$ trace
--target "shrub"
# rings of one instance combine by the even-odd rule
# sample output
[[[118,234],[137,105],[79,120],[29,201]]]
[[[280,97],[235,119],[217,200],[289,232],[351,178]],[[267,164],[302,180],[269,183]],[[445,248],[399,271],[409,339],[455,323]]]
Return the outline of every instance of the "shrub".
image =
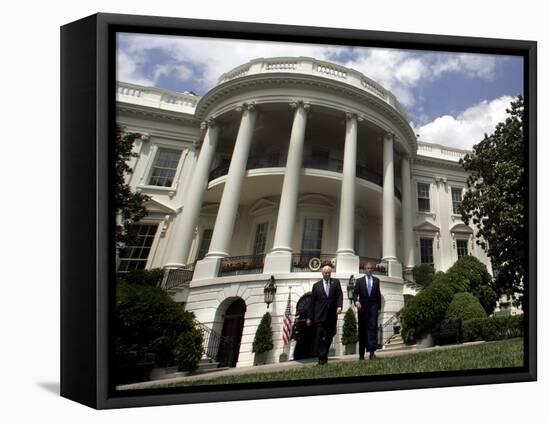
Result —
[[[203,352],[203,336],[201,331],[197,328],[193,328],[178,336],[175,343],[174,355],[179,371],[193,371],[197,368],[199,360],[201,359]]]
[[[482,340],[487,341],[492,341],[510,338],[523,336],[524,332],[524,319],[523,315],[515,315],[517,316],[501,317],[502,318],[489,317],[477,319],[473,319],[463,322],[463,336],[465,342],[478,341]]]
[[[256,332],[255,337],[253,343],[253,352],[259,354],[271,350],[273,347],[272,335],[271,322],[271,316],[267,311],[262,318]]]
[[[446,322],[454,322],[487,317],[487,315],[478,300],[473,294],[466,292],[455,294],[446,312],[445,319]]]
[[[116,303],[114,319],[114,333],[117,359],[125,361],[127,357],[134,355],[133,351],[145,351],[154,353],[156,364],[162,366],[175,363],[174,352],[176,340],[179,335],[194,329],[193,314],[183,310],[181,306],[174,302],[165,291],[156,287],[127,283],[123,280],[119,279],[117,283],[116,294]]]
[[[159,268],[148,270],[133,270],[119,275],[120,278],[131,284],[142,285],[147,286],[151,286],[155,287],[160,285],[164,275],[164,270]]]
[[[472,292],[478,299],[487,314],[491,314],[494,312],[497,300],[498,300],[498,296],[494,290],[490,286],[486,285],[480,286]]]
[[[344,316],[344,320],[342,334],[342,345],[349,345],[356,344],[358,340],[357,327],[357,321],[354,310],[350,307],[346,312]]]
[[[435,271],[433,266],[428,264],[424,263],[413,267],[415,268],[412,270],[415,283],[424,287],[428,286],[433,280]]]
[[[426,334],[431,333],[435,326],[444,319],[447,308],[455,294],[454,285],[449,282],[446,274],[441,273],[436,276],[431,284],[415,296],[408,301],[401,314],[401,333],[403,338],[406,343],[411,343]]]
[[[468,255],[460,258],[448,269],[447,274],[463,277],[469,282],[469,286],[468,290],[472,292],[481,286],[488,285],[491,281],[491,277],[487,270],[486,266],[475,257],[470,255]]]

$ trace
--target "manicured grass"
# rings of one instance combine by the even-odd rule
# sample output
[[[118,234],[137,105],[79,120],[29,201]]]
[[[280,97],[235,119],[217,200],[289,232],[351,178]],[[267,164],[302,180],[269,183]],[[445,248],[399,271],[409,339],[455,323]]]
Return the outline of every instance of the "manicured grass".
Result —
[[[162,387],[172,387],[260,382],[297,380],[339,377],[378,375],[410,373],[418,373],[444,371],[494,368],[519,367],[523,366],[523,337],[445,350],[413,353],[395,357],[378,358],[361,362],[350,362],[330,363],[324,366],[312,366],[296,369],[288,369],[284,371],[267,373],[261,373],[219,377],[206,380],[183,381],[173,385],[162,385]]]

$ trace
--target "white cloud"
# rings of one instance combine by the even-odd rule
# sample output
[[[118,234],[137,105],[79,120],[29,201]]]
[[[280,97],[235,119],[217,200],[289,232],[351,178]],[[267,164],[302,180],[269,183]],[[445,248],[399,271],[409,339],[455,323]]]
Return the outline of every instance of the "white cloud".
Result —
[[[480,78],[489,80],[493,78],[496,66],[496,56],[488,55],[470,54],[464,53],[456,55],[455,54],[441,53],[433,64],[433,75],[438,76],[447,72],[461,73],[471,78]]]
[[[141,73],[140,61],[133,57],[129,56],[125,51],[118,49],[117,52],[117,80],[145,86],[154,86],[154,80],[146,77]]]
[[[412,129],[418,134],[421,141],[434,143],[466,149],[470,149],[477,143],[483,139],[485,133],[489,134],[493,133],[495,128],[498,123],[505,120],[506,116],[506,108],[510,108],[510,103],[514,98],[510,96],[504,96],[490,101],[485,100],[466,109],[456,117],[449,115],[440,116],[428,124]]]

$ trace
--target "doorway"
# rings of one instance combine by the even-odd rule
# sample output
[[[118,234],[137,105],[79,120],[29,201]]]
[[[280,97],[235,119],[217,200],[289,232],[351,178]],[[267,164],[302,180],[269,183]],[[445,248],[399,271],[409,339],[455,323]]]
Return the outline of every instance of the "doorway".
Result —
[[[218,357],[219,367],[236,367],[238,359],[244,323],[244,315],[246,311],[246,304],[240,297],[231,303],[227,309],[224,317],[220,343],[218,353]]]

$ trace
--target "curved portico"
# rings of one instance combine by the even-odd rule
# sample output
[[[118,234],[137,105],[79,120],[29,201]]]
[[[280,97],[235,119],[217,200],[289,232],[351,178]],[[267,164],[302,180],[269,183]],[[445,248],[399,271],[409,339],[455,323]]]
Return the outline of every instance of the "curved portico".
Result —
[[[225,180],[209,249],[205,258],[196,264],[194,280],[218,277],[221,260],[230,255],[230,247],[244,180],[250,177],[253,169],[262,167],[261,162],[269,163],[269,150],[276,151],[278,168],[284,168],[272,248],[266,254],[263,272],[272,274],[287,273],[291,270],[298,198],[307,169],[322,168],[321,161],[328,171],[336,171],[342,180],[336,194],[339,199],[337,229],[337,272],[342,273],[357,273],[359,258],[355,250],[357,191],[361,180],[376,181],[382,190],[382,258],[389,263],[389,276],[401,277],[401,265],[396,252],[397,218],[400,222],[406,242],[404,248],[414,248],[406,241],[413,238],[409,220],[397,214],[396,204],[402,200],[396,187],[395,168],[400,169],[400,182],[409,185],[403,189],[410,194],[410,168],[395,161],[402,156],[404,161],[415,154],[416,142],[405,115],[393,95],[356,71],[308,58],[291,59],[265,59],[251,62],[250,67],[238,68],[220,78],[220,83],[200,100],[195,114],[208,123],[192,181],[193,196],[178,217],[167,267],[185,265],[189,260],[190,245],[213,167]],[[215,148],[226,155],[217,167],[215,162],[221,155],[212,154]],[[323,193],[322,181],[315,192]],[[273,119],[281,121],[274,129]],[[403,256],[412,257],[412,253],[406,251]],[[319,157],[319,151],[326,153],[326,157]],[[256,146],[264,143],[263,151]]]

